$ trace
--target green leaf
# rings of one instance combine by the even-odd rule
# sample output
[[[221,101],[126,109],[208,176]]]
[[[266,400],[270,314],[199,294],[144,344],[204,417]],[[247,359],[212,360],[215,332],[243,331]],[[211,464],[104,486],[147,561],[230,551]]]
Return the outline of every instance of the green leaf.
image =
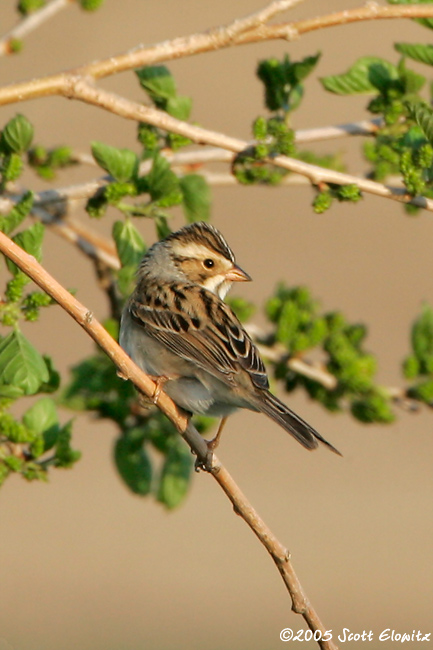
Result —
[[[132,383],[121,380],[117,375],[115,367],[109,358],[104,354],[99,353],[92,357],[86,359],[72,368],[72,380],[66,388],[61,398],[62,405],[74,410],[85,410],[97,412],[99,416],[111,418],[121,426],[130,413],[130,401],[134,394]]]
[[[45,5],[45,0],[19,0],[17,7],[18,11],[24,15],[27,15],[41,8]]]
[[[161,199],[173,197],[174,198],[179,196],[179,203],[182,199],[180,188],[179,180],[175,174],[170,168],[170,163],[163,157],[158,154],[154,156],[152,168],[147,177],[150,195],[153,201],[160,201]]]
[[[15,386],[0,384],[0,397],[3,397],[9,399],[15,399],[22,396],[24,394],[23,393],[22,389]]]
[[[205,179],[201,176],[197,174],[189,174],[181,178],[180,185],[183,195],[183,208],[188,222],[201,221],[208,221],[210,217],[211,203],[212,201],[210,188]]]
[[[7,123],[2,132],[2,137],[11,151],[20,154],[25,152],[30,147],[33,137],[33,127],[26,117],[20,114],[18,114]]]
[[[433,310],[431,306],[424,303],[421,314],[412,327],[412,347],[416,356],[420,361],[424,361],[428,357],[433,354]]]
[[[165,109],[167,113],[180,120],[184,121],[188,120],[191,112],[192,106],[192,99],[187,96],[176,96],[168,99],[165,105]]]
[[[137,174],[139,162],[137,155],[129,149],[119,149],[94,140],[91,144],[92,154],[99,166],[110,174],[116,180],[120,182],[125,182],[130,180]]]
[[[152,99],[158,103],[158,100],[165,99],[175,98],[177,94],[176,84],[174,79],[167,67],[163,66],[146,66],[135,71],[139,79],[141,85],[146,91]]]
[[[44,360],[49,374],[49,378],[47,382],[42,383],[39,390],[41,392],[48,393],[52,393],[59,389],[60,383],[60,376],[59,372],[55,368],[52,359],[47,355],[43,355]]]
[[[406,95],[416,95],[421,90],[424,85],[426,81],[425,77],[414,72],[406,67],[406,62],[405,58],[402,58],[398,66],[399,78],[403,85],[404,91]]]
[[[55,447],[55,465],[58,467],[69,468],[82,457],[80,452],[71,448],[72,426],[72,422],[70,421],[59,430]]]
[[[156,226],[157,236],[159,240],[162,240],[169,236],[172,232],[169,226],[167,217],[161,213],[154,218],[154,221]]]
[[[145,435],[142,429],[137,427],[126,431],[115,443],[114,454],[115,463],[118,471],[121,477],[130,490],[136,494],[143,496],[148,495],[151,489],[152,475],[152,466],[148,456],[143,447]]]
[[[423,63],[429,65],[433,65],[433,46],[428,44],[426,45],[422,44],[410,43],[395,43],[394,48],[400,53],[418,62]]]
[[[318,54],[312,56],[308,56],[298,62],[294,62],[291,66],[290,74],[293,80],[293,85],[295,85],[303,80],[313,71],[317,64],[321,56],[321,52],[316,53]]]
[[[256,73],[258,77],[263,83],[265,87],[265,103],[267,108],[271,111],[276,111],[287,107],[288,93],[290,89],[287,86],[287,78],[285,72],[285,64],[290,65],[287,55],[282,64],[278,59],[272,58],[260,61],[257,68]]]
[[[389,85],[390,81],[394,81],[398,80],[398,72],[396,66],[380,58],[374,57],[362,57],[356,61],[350,69],[345,73],[338,75],[333,75],[321,78],[320,80],[325,89],[336,94],[344,95],[357,94],[373,94]]]
[[[59,430],[59,424],[57,411],[55,403],[50,397],[45,397],[39,400],[28,409],[23,416],[23,422],[25,426],[36,434],[43,436],[44,442],[43,451],[49,450],[56,444]]]
[[[11,210],[8,215],[0,216],[0,230],[8,235],[22,223],[22,222],[29,213],[33,205],[34,197],[32,192],[26,192],[15,206]]]
[[[421,129],[424,134],[431,144],[433,143],[433,112],[432,108],[423,102],[412,102],[407,104],[411,114],[413,118]]]
[[[136,265],[128,265],[122,267],[117,274],[117,281],[118,287],[121,293],[125,298],[129,296],[132,292],[134,288],[134,281],[136,277],[137,267]]]
[[[101,7],[105,0],[79,0],[80,5],[83,10],[88,11],[95,11]]]
[[[36,258],[37,261],[41,261],[42,255],[42,246],[45,229],[41,223],[37,222],[27,229],[19,233],[12,238],[15,243],[29,254]],[[15,276],[19,273],[25,275],[14,262],[6,258],[6,264],[10,272]]]
[[[182,502],[186,495],[190,486],[192,465],[192,456],[190,450],[180,441],[176,441],[170,448],[162,470],[157,496],[158,501],[164,504],[168,509],[172,509],[176,507]]]
[[[20,331],[14,330],[0,342],[0,384],[10,385],[19,389],[26,395],[31,395],[36,393],[39,389],[42,383],[47,382],[49,378],[49,372],[43,358],[40,354],[23,335]]]
[[[117,252],[121,262],[122,266],[136,266],[146,252],[146,246],[141,235],[132,223],[131,219],[128,218],[123,221],[116,221],[113,226],[112,234],[115,241]]]

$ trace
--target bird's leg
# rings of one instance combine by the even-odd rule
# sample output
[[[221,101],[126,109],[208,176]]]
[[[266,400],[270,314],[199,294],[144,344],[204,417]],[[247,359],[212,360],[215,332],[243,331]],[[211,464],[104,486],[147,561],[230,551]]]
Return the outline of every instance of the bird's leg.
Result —
[[[154,405],[158,404],[159,397],[167,381],[168,381],[172,378],[162,375],[164,376],[152,376],[152,378],[156,385],[155,390],[153,394],[151,399],[152,399]]]
[[[216,436],[211,440],[207,441],[207,445],[210,452],[212,452],[216,449],[219,444],[222,432],[228,418],[227,417],[223,417],[220,422]]]

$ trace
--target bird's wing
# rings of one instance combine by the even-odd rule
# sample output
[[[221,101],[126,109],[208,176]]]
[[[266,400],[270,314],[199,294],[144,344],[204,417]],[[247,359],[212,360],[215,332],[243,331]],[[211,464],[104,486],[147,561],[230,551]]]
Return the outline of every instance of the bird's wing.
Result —
[[[247,372],[254,386],[261,389],[270,387],[264,365],[254,344],[231,309],[214,294],[194,285],[182,289],[187,295],[187,300],[177,305],[173,302],[169,307],[156,307],[151,304],[145,304],[134,296],[130,300],[128,308],[134,321],[144,328],[145,333],[153,338],[177,355],[194,364],[229,385],[234,386],[238,381],[235,376],[241,371]]]

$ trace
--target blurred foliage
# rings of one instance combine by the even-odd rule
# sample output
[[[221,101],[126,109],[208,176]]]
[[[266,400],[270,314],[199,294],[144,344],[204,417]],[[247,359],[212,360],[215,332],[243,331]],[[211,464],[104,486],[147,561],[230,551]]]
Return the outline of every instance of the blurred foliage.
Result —
[[[70,468],[81,456],[71,445],[72,421],[61,424],[57,405],[111,420],[118,432],[113,452],[115,465],[124,484],[137,496],[152,495],[168,509],[181,504],[190,486],[194,458],[169,421],[139,398],[131,383],[121,380],[111,362],[100,350],[75,365],[63,386],[52,359],[38,351],[19,329],[22,321],[35,322],[53,301],[42,292],[29,289],[29,278],[10,261],[5,259],[8,276],[0,303],[0,321],[5,330],[0,336],[0,482],[16,472],[28,480],[46,480],[50,467]],[[341,311],[323,312],[308,288],[279,285],[264,307],[269,333],[259,341],[270,353],[272,373],[288,393],[300,388],[330,411],[349,411],[355,419],[367,423],[389,423],[395,419],[391,394],[376,382],[377,358],[366,349],[367,326],[349,322]],[[148,247],[134,221],[135,217],[153,220],[156,238],[166,237],[171,231],[170,222],[174,207],[182,208],[186,222],[210,220],[212,199],[209,186],[197,167],[176,174],[169,165],[172,153],[191,144],[187,138],[143,123],[138,125],[136,149],[118,147],[96,141],[91,144],[92,156],[105,175],[106,184],[88,200],[86,208],[90,217],[102,218],[110,206],[119,214],[111,230],[121,266],[119,271],[107,270],[111,312],[104,326],[116,339],[122,304],[133,288],[136,268]],[[343,72],[320,78],[324,90],[340,97],[360,93],[368,95],[367,111],[381,118],[381,124],[363,145],[371,179],[383,182],[391,175],[400,175],[409,196],[433,197],[433,112],[425,92],[427,78],[409,68],[409,60],[433,66],[433,46],[415,43],[395,43],[399,58],[395,63],[373,56],[359,58]],[[292,123],[306,93],[306,82],[320,63],[320,52],[294,62],[287,56],[259,61],[256,73],[263,86],[266,115],[260,115],[253,120],[253,140],[250,146],[234,158],[232,172],[240,184],[278,185],[289,172],[272,164],[276,156],[287,156],[343,172],[345,163],[339,153],[320,154],[297,147]],[[26,117],[18,113],[3,126],[0,136],[0,195],[9,197],[27,165],[45,180],[53,180],[59,172],[79,163],[71,147],[62,144],[51,148],[34,141],[34,128]],[[433,406],[433,309],[426,303],[412,327],[410,352],[401,364],[407,385],[401,391],[416,401]],[[173,76],[165,65],[137,69],[136,78],[148,102],[179,120],[190,121],[193,107],[192,99],[179,93]],[[8,214],[0,216],[0,228],[28,253],[41,260],[45,228],[38,222],[26,223],[36,201],[32,191],[23,192]],[[313,211],[321,214],[330,208],[335,200],[356,203],[362,196],[356,184],[341,186],[329,183],[314,187]],[[227,300],[242,321],[250,319],[257,307],[239,297]],[[306,374],[293,370],[290,359],[318,360],[320,372]],[[16,9],[24,15],[42,9],[45,0],[19,0]],[[214,424],[209,418],[198,417],[193,420],[203,434]],[[16,402],[25,396],[27,403],[21,419],[14,416]],[[102,4],[102,0],[79,0],[82,8],[91,11]],[[22,45],[17,41],[9,46],[16,53]],[[429,28],[433,22],[423,19],[420,23]],[[413,214],[414,205],[405,208]]]

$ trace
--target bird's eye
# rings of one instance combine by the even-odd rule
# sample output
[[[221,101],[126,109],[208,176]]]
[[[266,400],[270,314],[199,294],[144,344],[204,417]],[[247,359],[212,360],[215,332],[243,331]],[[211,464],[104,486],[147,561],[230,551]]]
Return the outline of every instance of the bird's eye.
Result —
[[[214,267],[214,260],[210,259],[212,258],[208,258],[203,261],[203,266],[204,264],[205,268],[210,269]]]

